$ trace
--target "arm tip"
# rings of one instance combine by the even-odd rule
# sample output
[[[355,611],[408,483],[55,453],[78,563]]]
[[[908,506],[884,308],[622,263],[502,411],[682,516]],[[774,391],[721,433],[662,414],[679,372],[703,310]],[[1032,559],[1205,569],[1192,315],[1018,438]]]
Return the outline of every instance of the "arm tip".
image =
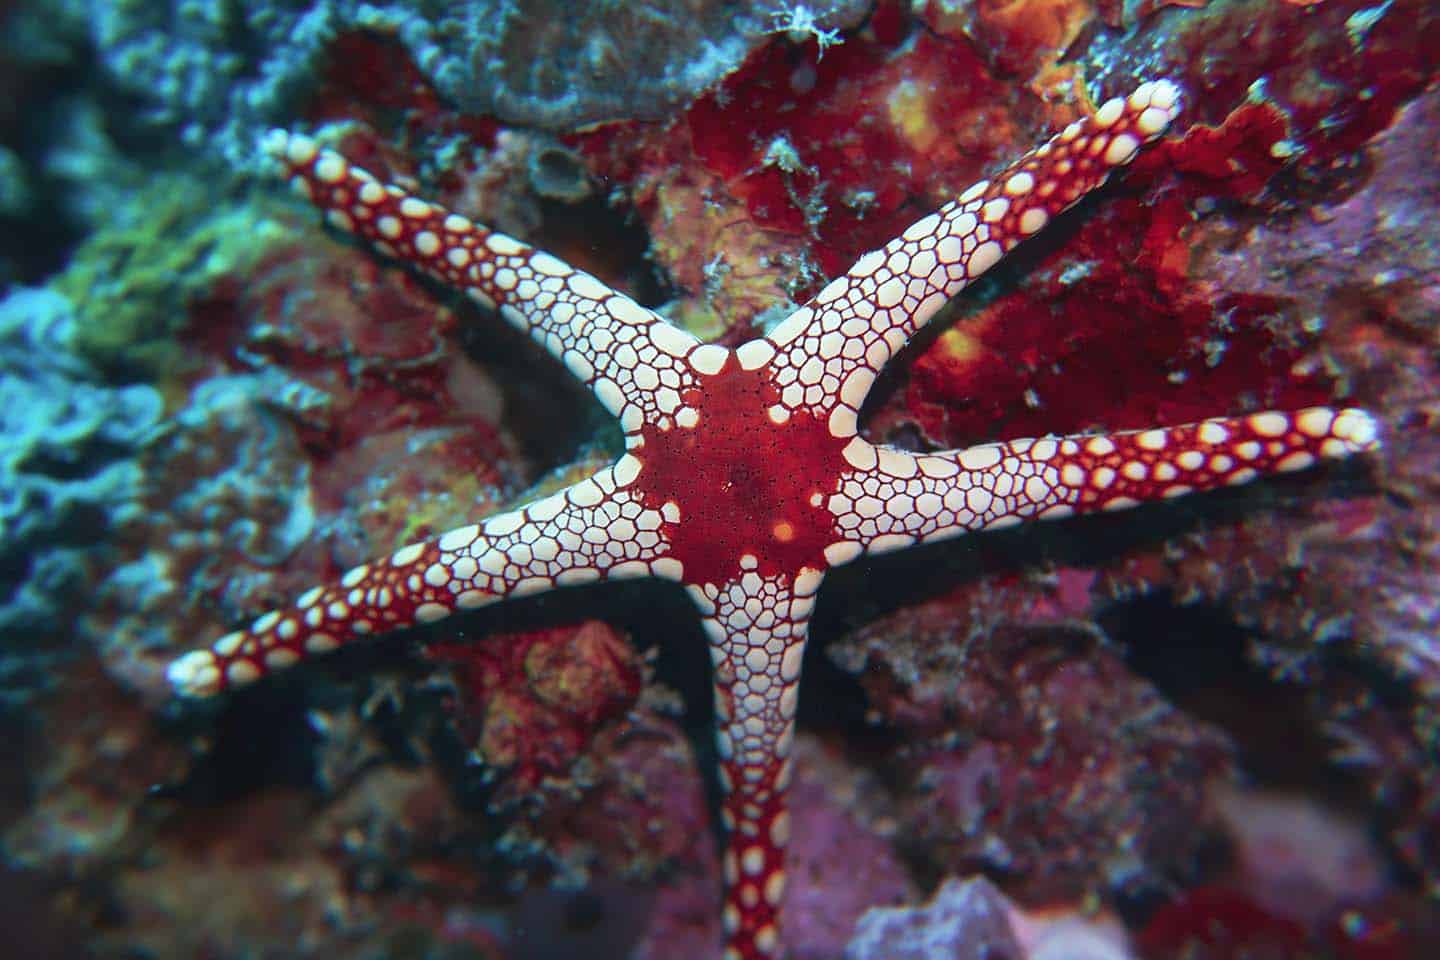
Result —
[[[1331,433],[1347,447],[1346,453],[1357,453],[1378,450],[1381,444],[1379,437],[1379,424],[1375,417],[1367,411],[1356,408],[1347,408],[1339,411],[1331,428]]]
[[[209,650],[196,650],[185,654],[171,662],[167,669],[166,676],[171,688],[178,696],[191,699],[210,697],[219,692],[221,675],[215,655]]]

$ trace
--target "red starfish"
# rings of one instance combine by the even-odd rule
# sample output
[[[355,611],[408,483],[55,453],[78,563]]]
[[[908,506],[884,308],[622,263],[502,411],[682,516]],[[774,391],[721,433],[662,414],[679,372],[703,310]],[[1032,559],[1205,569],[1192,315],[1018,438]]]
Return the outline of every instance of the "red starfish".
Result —
[[[456,286],[532,336],[565,364],[623,424],[627,450],[613,465],[557,494],[366,564],[170,665],[169,680],[185,696],[213,695],[362,636],[427,622],[510,597],[603,579],[649,576],[681,582],[699,609],[711,645],[727,844],[724,859],[726,958],[774,957],[790,825],[785,808],[802,653],[811,611],[825,571],[863,556],[1027,520],[1124,507],[1252,479],[1375,447],[1376,423],[1361,410],[1273,412],[1105,436],[1023,439],[922,456],[870,443],[857,434],[857,414],[878,371],[949,298],[1161,134],[1179,110],[1179,90],[1163,80],[1116,99],[870,253],[767,335],[732,350],[707,344],[552,256],[385,184],[305,137],[275,132],[265,146],[332,223]]]

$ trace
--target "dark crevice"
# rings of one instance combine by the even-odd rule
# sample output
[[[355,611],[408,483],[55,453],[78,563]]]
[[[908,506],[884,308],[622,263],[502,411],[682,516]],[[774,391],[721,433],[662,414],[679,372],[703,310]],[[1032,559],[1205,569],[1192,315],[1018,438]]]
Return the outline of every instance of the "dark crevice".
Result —
[[[1240,765],[1256,785],[1322,797],[1326,804],[1368,816],[1372,809],[1365,784],[1331,762],[1334,744],[1326,734],[1312,702],[1310,687],[1276,680],[1250,656],[1253,634],[1234,622],[1222,608],[1201,604],[1179,605],[1162,592],[1111,606],[1097,619],[1124,651],[1128,666],[1155,685],[1170,702],[1194,718],[1226,731],[1236,747]]]
[[[49,153],[66,137],[69,114],[64,108],[66,101],[80,94],[87,81],[84,69],[72,65],[23,63],[17,58],[7,58],[0,49],[0,85],[10,96],[0,98],[0,145],[15,151],[28,195],[22,207],[0,214],[0,288],[8,278],[21,283],[35,283],[59,270],[85,234],[87,226],[66,215],[67,204],[61,201],[72,186],[47,173]],[[5,262],[15,264],[16,277],[5,277]],[[18,110],[5,106],[5,102],[25,105]],[[76,62],[86,63],[87,57],[79,57]]]
[[[543,352],[532,339],[509,326],[498,314],[467,307],[460,308],[474,319],[461,325],[462,347],[496,380],[507,400],[505,426],[522,447],[522,454],[535,465],[535,477],[574,461],[577,453],[598,440],[605,449],[618,453],[622,445],[616,422],[558,361]],[[576,203],[539,199],[544,224],[526,241],[596,275],[603,282],[651,309],[673,298],[675,292],[667,277],[648,260],[649,236],[634,213],[597,195]],[[453,298],[454,291],[436,284],[435,289]]]
[[[93,437],[67,448],[36,449],[16,465],[17,472],[44,476],[59,481],[75,481],[92,477],[114,463],[126,460],[134,455],[134,444],[107,440],[101,437]]]
[[[463,307],[459,333],[462,349],[495,382],[504,398],[503,426],[519,447],[521,456],[533,466],[532,480],[575,460],[578,452],[605,430],[612,419],[581,384],[528,337],[508,325],[497,314]]]
[[[644,224],[627,205],[613,203],[611,197],[598,193],[578,202],[540,198],[538,202],[543,217],[541,227],[528,242],[592,273],[612,288],[629,296],[642,305],[653,309],[675,297],[676,291],[666,275],[649,257],[650,239]]]
[[[13,601],[20,588],[30,577],[34,555],[24,550],[0,551],[0,604],[8,605]]]
[[[74,922],[74,918],[63,909],[73,891],[65,889],[65,884],[51,876],[6,865],[0,867],[0,922],[6,932],[6,955],[15,958],[46,958],[50,960],[81,960],[95,955],[88,945],[88,931]]]
[[[212,807],[227,805],[267,787],[280,786],[308,789],[314,781],[314,748],[319,739],[306,717],[310,705],[300,678],[280,677],[255,687],[233,692],[217,707],[204,706],[190,710],[183,720],[205,730],[210,740],[209,748],[197,762],[185,782],[165,788],[165,794],[183,799],[187,806]],[[212,722],[206,723],[203,715],[214,709]]]

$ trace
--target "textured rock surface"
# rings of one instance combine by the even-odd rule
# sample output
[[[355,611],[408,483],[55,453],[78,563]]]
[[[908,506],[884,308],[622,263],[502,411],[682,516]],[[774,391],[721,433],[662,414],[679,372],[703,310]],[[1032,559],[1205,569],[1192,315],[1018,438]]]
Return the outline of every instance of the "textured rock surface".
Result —
[[[1348,389],[1372,396],[1393,427],[1368,494],[1251,516],[1233,525],[1177,538],[1164,553],[1133,556],[1118,566],[1104,588],[1123,595],[1166,589],[1185,600],[1222,604],[1240,622],[1257,630],[1250,657],[1283,684],[1300,684],[1312,691],[1305,711],[1326,729],[1335,761],[1369,782],[1406,860],[1435,881],[1440,785],[1433,766],[1415,760],[1435,747],[1440,694],[1440,612],[1435,603],[1440,556],[1440,489],[1435,482],[1440,446],[1434,426],[1440,413],[1435,347],[1440,303],[1440,249],[1428,226],[1440,215],[1440,187],[1433,166],[1418,160],[1440,149],[1436,136],[1440,99],[1433,90],[1409,104],[1363,154],[1371,171],[1366,185],[1337,203],[1319,205],[1312,214],[1218,236],[1199,264],[1210,283],[1282,298],[1287,316],[1326,332],[1325,340],[1296,361],[1301,372],[1323,371]],[[1383,692],[1355,675],[1357,669],[1377,670],[1386,678]]]
[[[1206,784],[1232,775],[1230,748],[1221,735],[1170,707],[1155,689],[1126,671],[1124,664],[1090,632],[1070,626],[1022,621],[986,605],[986,587],[921,603],[874,622],[831,649],[831,655],[858,672],[876,716],[901,732],[906,747],[894,759],[905,786],[896,836],[908,855],[942,873],[989,871],[1005,875],[1007,888],[1025,903],[1072,902],[1101,891],[1183,882],[1206,842]]]

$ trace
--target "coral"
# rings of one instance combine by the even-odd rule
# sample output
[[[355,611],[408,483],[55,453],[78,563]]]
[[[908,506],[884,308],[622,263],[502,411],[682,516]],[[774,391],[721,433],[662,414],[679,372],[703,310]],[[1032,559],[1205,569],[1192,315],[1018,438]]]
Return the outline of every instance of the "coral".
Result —
[[[1218,791],[1217,805],[1232,836],[1236,854],[1234,886],[1247,892],[1256,904],[1273,915],[1283,917],[1310,930],[1323,930],[1325,922],[1340,915],[1344,909],[1379,900],[1385,889],[1385,865],[1363,826],[1300,797],[1228,789]]]
[[[297,257],[294,233],[283,235],[270,206],[205,208],[196,214],[197,180],[169,183],[191,206],[155,204],[162,227],[177,217],[194,228],[166,235],[140,223],[137,204],[128,208],[132,229],[101,233],[58,284],[83,290],[91,307],[77,339],[120,374],[164,373],[160,385],[176,409],[160,442],[136,459],[143,480],[127,492],[114,564],[95,589],[96,606],[81,623],[114,672],[140,690],[159,691],[164,656],[219,608],[238,609],[294,588],[296,572],[308,568],[312,577],[352,562],[374,543],[391,544],[450,525],[474,504],[497,504],[511,485],[518,454],[497,425],[505,413],[499,388],[467,364],[449,312],[427,302],[413,284],[388,285],[376,266],[339,247],[330,258]],[[135,255],[136,236],[146,256]]]
[[[848,762],[839,751],[803,733],[797,737],[795,751],[797,774],[789,805],[796,838],[787,853],[790,872],[797,878],[786,898],[786,916],[795,960],[826,960],[839,956],[852,932],[856,919],[870,907],[903,903],[915,899],[914,886],[890,841],[893,824],[886,814],[885,787],[875,775]],[[687,855],[676,860],[687,883],[662,883],[651,912],[651,925],[635,948],[634,960],[662,960],[684,950],[699,956],[712,956],[720,931],[714,912],[713,881],[718,869],[709,834],[696,820]]]
[[[1300,683],[1314,692],[1307,709],[1327,731],[1333,758],[1368,779],[1392,822],[1396,847],[1435,883],[1440,781],[1419,757],[1434,749],[1436,704],[1440,701],[1440,649],[1435,640],[1435,577],[1439,523],[1435,482],[1436,365],[1426,343],[1434,339],[1440,255],[1429,231],[1440,187],[1432,167],[1419,160],[1440,148],[1435,136],[1440,100],[1432,91],[1411,104],[1365,152],[1371,173],[1366,187],[1307,216],[1269,225],[1236,225],[1207,244],[1197,265],[1199,282],[1277,298],[1287,315],[1324,333],[1324,339],[1294,360],[1299,371],[1322,371],[1348,388],[1372,396],[1397,424],[1396,441],[1384,456],[1379,494],[1336,503],[1317,502],[1246,518],[1231,526],[1193,533],[1118,564],[1101,588],[1113,596],[1169,590],[1182,600],[1220,603],[1243,624],[1259,630],[1251,655],[1283,684]],[[1401,686],[1398,691],[1355,680],[1357,669],[1379,670]]]
[[[770,34],[791,32],[818,37],[835,28],[854,26],[868,6],[856,0],[830,0],[814,5],[765,0],[726,4],[688,0],[680,11],[675,4],[647,1],[617,5],[599,5],[579,11],[563,0],[543,0],[520,7],[504,3],[489,19],[470,13],[459,51],[452,51],[433,68],[436,84],[467,109],[495,115],[510,123],[568,129],[599,121],[631,117],[653,119],[681,106],[735,69],[760,40]]]
[[[1097,19],[1102,4],[1086,0],[983,0],[973,3],[950,0],[927,0],[920,12],[927,26],[942,36],[957,39],[968,38],[997,74],[1015,77],[1043,90],[1067,81],[1071,71],[1059,67],[1058,62],[1085,29]]]
[[[294,383],[273,375],[214,377],[198,385],[169,426],[167,442],[150,447],[138,464],[148,481],[133,490],[118,552],[122,560],[95,590],[96,603],[84,622],[113,675],[142,690],[155,691],[158,659],[209,614],[210,591],[235,591],[238,603],[266,581],[270,571],[315,539],[317,522],[310,468],[294,438],[277,415],[255,399],[266,395],[280,400],[296,392]]]
[[[154,839],[146,862],[126,866],[114,881],[114,908],[128,916],[125,934],[98,938],[103,955],[122,956],[139,948],[162,956],[235,955],[236,947],[295,956],[396,956],[410,951],[437,956],[459,944],[469,948],[460,956],[504,958],[495,935],[445,929],[445,920],[422,912],[449,901],[463,910],[478,884],[470,878],[434,874],[430,867],[439,852],[462,837],[462,824],[445,788],[433,772],[409,772],[389,768],[372,770],[314,820],[301,792],[277,787],[247,801],[243,818],[223,808],[195,812]],[[408,890],[409,898],[390,896],[391,886]],[[272,836],[285,833],[290,842],[275,845]]]
[[[190,176],[160,176],[112,211],[107,223],[76,250],[70,263],[52,285],[79,306],[72,348],[109,376],[133,380],[176,376],[186,354],[177,339],[195,302],[210,293],[221,279],[245,275],[284,237],[284,227],[260,205],[212,204],[214,185]]]
[[[528,877],[549,879],[564,889],[579,889],[599,880],[649,885],[663,892],[691,877],[707,882],[705,902],[713,908],[714,856],[704,793],[689,743],[674,721],[657,715],[648,703],[624,718],[602,727],[573,766],[561,775],[549,777],[524,796],[524,810],[508,822],[496,845],[501,857],[522,869],[511,877],[517,883]],[[518,793],[503,782],[494,796],[512,798]]]
[[[7,67],[16,69],[20,76],[0,76],[13,102],[25,103],[18,129],[5,129],[4,108],[0,106],[0,176],[7,181],[0,189],[7,209],[0,209],[0,274],[18,283],[37,285],[65,266],[70,251],[90,233],[105,226],[113,212],[124,208],[155,171],[117,145],[106,122],[111,118],[100,104],[75,92],[53,64],[41,63],[22,71],[0,51],[0,74],[8,74]],[[4,40],[33,53],[23,37],[7,31]]]
[[[1077,59],[1085,66],[1087,79],[1094,83],[1128,74],[1139,56],[1149,69],[1161,69],[1195,89],[1207,90],[1206,103],[1197,105],[1197,117],[1213,124],[1247,98],[1273,104],[1287,116],[1291,136],[1276,155],[1293,162],[1289,183],[1279,189],[1317,199],[1358,173],[1346,156],[1388,125],[1398,105],[1422,92],[1437,67],[1434,44],[1440,35],[1440,11],[1423,0],[1403,0],[1379,7],[1360,0],[1309,6],[1258,0],[1221,0],[1196,11],[1168,11],[1176,15],[1151,18],[1142,43],[1127,44],[1119,32],[1101,31]]]
[[[1136,940],[1142,958],[1162,958],[1180,955],[1217,958],[1266,955],[1353,958],[1422,956],[1421,943],[1435,937],[1435,925],[1423,900],[1388,884],[1382,855],[1362,825],[1311,797],[1227,786],[1216,791],[1216,806],[1229,835],[1225,869],[1207,885],[1182,891],[1149,916]]]
[[[151,731],[151,712],[98,670],[93,660],[73,655],[64,663],[49,666],[53,675],[60,680],[56,694],[30,705],[35,723],[53,722],[55,731],[42,748],[34,740],[20,748],[31,774],[31,801],[25,813],[7,824],[2,837],[8,861],[22,867],[60,869],[76,875],[93,875],[127,857],[136,837],[147,831],[152,815],[147,800],[151,786],[181,775],[186,767],[184,749],[177,743],[158,748]]]
[[[1436,213],[1440,176],[1422,158],[1440,150],[1440,95],[1433,91],[1411,103],[1366,152],[1374,169],[1366,186],[1341,202],[1321,208],[1310,218],[1247,231],[1237,246],[1216,245],[1202,271],[1205,276],[1224,276],[1233,287],[1290,299],[1293,311],[1337,332],[1331,346],[1313,352],[1302,361],[1379,396],[1401,425],[1403,440],[1387,458],[1386,483],[1413,505],[1403,513],[1378,503],[1333,517],[1339,542],[1314,541],[1307,547],[1311,560],[1325,566],[1315,591],[1247,597],[1244,607],[1260,610],[1268,632],[1288,637],[1307,632],[1306,623],[1346,616],[1398,675],[1415,681],[1428,698],[1440,698],[1440,649],[1431,633],[1438,614],[1430,603],[1437,550],[1432,431],[1425,428],[1437,415],[1432,378],[1437,368],[1407,341],[1434,336],[1440,292],[1440,248],[1427,233],[1427,219]],[[1333,584],[1342,578],[1354,584],[1360,606],[1336,610]],[[1384,549],[1385,543],[1411,544],[1405,559]],[[1205,590],[1212,598],[1225,588]]]
[[[854,936],[844,948],[844,960],[957,960],[1003,958],[1018,960],[1132,960],[1128,939],[1112,917],[1066,908],[1030,913],[1019,908],[983,876],[962,881],[954,876],[943,882],[923,906],[870,909],[858,920]]]
[[[829,960],[840,955],[853,934],[856,920],[872,908],[912,902],[916,897],[915,887],[895,842],[897,831],[883,781],[873,773],[848,763],[841,751],[804,735],[797,737],[796,751],[797,777],[789,799],[794,838],[787,852],[790,873],[795,879],[785,903],[785,919],[793,944],[790,953],[793,960]]]
[[[634,181],[633,202],[650,225],[657,259],[695,298],[676,307],[688,329],[744,329],[759,319],[782,320],[788,311],[775,309],[777,298],[815,293],[826,278],[846,269],[852,252],[880,245],[931,207],[951,197],[1044,128],[1040,112],[996,83],[969,45],[943,42],[923,29],[908,28],[891,4],[880,4],[865,28],[815,62],[803,47],[777,43],[766,46],[668,126],[616,125],[571,137],[598,176]],[[1077,115],[1072,111],[1049,118],[1063,124]],[[958,88],[968,91],[959,101],[945,94]]]
[[[106,540],[127,522],[144,477],[137,459],[156,435],[163,407],[159,396],[150,386],[108,387],[74,350],[78,321],[71,302],[51,290],[19,289],[0,301],[0,508],[0,630],[7,639],[5,656],[0,662],[0,696],[11,705],[50,685],[49,669],[55,657],[79,653],[66,641],[84,607],[75,601],[113,552]]]
[[[624,716],[638,699],[643,674],[633,649],[608,625],[592,620],[573,629],[564,628],[510,636],[504,645],[431,644],[426,654],[439,662],[456,662],[456,706],[461,734],[473,747],[473,760],[504,776],[505,792],[498,798],[501,806],[533,793],[545,778],[563,776],[607,722]]]
[[[1276,321],[1282,305],[1273,297],[1230,289],[1218,275],[1214,284],[1195,281],[1191,261],[1204,244],[1188,210],[1202,199],[1233,192],[1251,197],[1275,167],[1254,162],[1285,134],[1263,110],[1240,108],[1217,128],[1191,127],[1182,138],[1161,145],[1171,165],[1185,174],[1167,185],[1152,202],[1121,204],[1079,226],[1068,248],[1043,251],[1022,282],[1000,287],[969,309],[917,359],[902,398],[877,416],[882,430],[916,429],[935,443],[956,443],[1000,429],[1034,431],[1058,418],[1062,429],[1124,426],[1197,416],[1206,405],[1256,406],[1309,404],[1335,392],[1318,371],[1297,371],[1296,362],[1314,335]],[[1068,332],[1062,339],[1042,335],[1057,322]],[[1143,330],[1134,330],[1133,317],[1147,317]],[[1142,169],[1130,185],[1149,175]]]

